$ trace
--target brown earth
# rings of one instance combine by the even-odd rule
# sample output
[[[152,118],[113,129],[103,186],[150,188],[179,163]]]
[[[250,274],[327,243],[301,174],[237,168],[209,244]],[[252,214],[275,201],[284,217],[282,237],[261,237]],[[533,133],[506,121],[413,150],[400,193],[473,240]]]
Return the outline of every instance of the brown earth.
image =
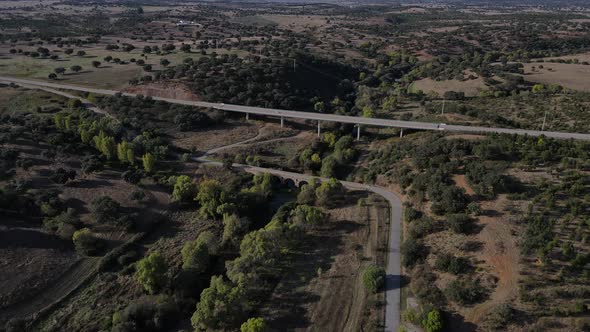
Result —
[[[420,90],[427,94],[432,91],[436,93],[440,96],[449,91],[464,92],[466,96],[476,96],[483,90],[488,90],[482,78],[477,78],[473,80],[467,80],[463,81],[455,80],[436,81],[428,78],[416,81],[413,85],[416,90]]]
[[[475,193],[472,188],[471,188],[467,182],[465,175],[461,174],[462,175],[455,175],[453,176],[453,180],[457,186],[464,189],[467,195],[472,196],[476,195],[475,194]]]
[[[146,96],[177,99],[196,101],[199,101],[200,99],[197,95],[193,93],[189,87],[182,83],[168,82],[161,83],[160,81],[156,83],[152,83],[128,87],[124,89],[124,92],[139,94]]]
[[[169,133],[172,137],[172,145],[188,150],[193,149],[200,151],[206,151],[213,148],[239,142],[256,136],[263,124],[253,121],[249,122],[231,121],[227,119],[223,125],[219,125],[199,131],[191,132],[182,132],[175,130]]]
[[[481,232],[477,235],[477,241],[483,242],[483,250],[477,254],[477,258],[484,261],[486,269],[498,280],[496,286],[492,291],[488,300],[464,311],[464,316],[466,320],[478,324],[482,322],[486,317],[496,306],[504,303],[513,301],[518,295],[519,263],[520,253],[513,227],[505,217],[501,215],[499,216],[480,216],[478,223],[482,228]],[[507,199],[505,195],[500,195],[496,201],[483,202],[481,205],[482,211],[502,211],[507,203]]]

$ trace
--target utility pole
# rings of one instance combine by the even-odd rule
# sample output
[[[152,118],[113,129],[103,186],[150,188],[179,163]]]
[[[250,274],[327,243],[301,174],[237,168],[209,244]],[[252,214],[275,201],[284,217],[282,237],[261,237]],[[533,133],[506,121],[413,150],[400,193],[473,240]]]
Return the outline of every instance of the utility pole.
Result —
[[[541,131],[544,131],[544,129],[546,122],[547,114],[547,110],[546,110],[544,115],[543,124],[542,122],[542,127]]]
[[[548,112],[548,110],[546,110],[544,115],[543,124],[542,122],[542,127],[541,131],[545,131],[544,130],[546,123],[547,116]],[[556,108],[553,109],[556,110]]]

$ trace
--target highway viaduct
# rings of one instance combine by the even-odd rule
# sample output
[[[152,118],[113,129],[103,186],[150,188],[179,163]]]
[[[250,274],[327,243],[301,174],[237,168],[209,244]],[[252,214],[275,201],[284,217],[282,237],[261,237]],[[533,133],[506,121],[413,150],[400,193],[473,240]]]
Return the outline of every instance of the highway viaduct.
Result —
[[[224,111],[242,113],[248,118],[250,114],[254,114],[279,118],[282,126],[285,118],[312,120],[317,121],[317,134],[321,134],[321,122],[332,122],[352,124],[357,127],[357,138],[360,138],[361,125],[367,126],[399,128],[403,136],[403,129],[428,130],[482,134],[489,133],[537,136],[543,136],[560,139],[590,140],[590,134],[582,133],[561,132],[519,129],[455,125],[436,123],[359,117],[320,113],[305,112],[247,106],[227,104],[156,97],[150,97],[154,100],[183,105],[208,108]],[[92,88],[48,82],[0,76],[0,82],[11,83],[31,87],[40,87],[69,90],[106,95],[113,95],[120,94],[124,96],[135,97],[139,95],[113,90]]]

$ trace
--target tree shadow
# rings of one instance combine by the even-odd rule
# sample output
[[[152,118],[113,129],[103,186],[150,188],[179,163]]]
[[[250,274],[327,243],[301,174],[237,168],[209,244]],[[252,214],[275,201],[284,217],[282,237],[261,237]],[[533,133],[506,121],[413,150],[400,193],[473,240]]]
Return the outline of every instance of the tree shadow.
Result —
[[[0,230],[0,248],[26,248],[49,249],[69,250],[71,247],[71,243],[62,239],[57,236],[46,233],[38,229],[27,229],[20,228],[16,229],[12,229]]]
[[[457,313],[449,313],[445,313],[445,317],[448,323],[447,331],[456,331],[469,332],[473,332],[477,331],[477,325],[470,322],[465,321],[464,317]]]
[[[109,182],[105,180],[95,179],[86,179],[75,182],[73,182],[69,185],[72,187],[88,189],[103,187],[110,186]]]
[[[384,291],[387,291],[399,289],[403,288],[409,284],[409,280],[406,276],[402,275],[393,275],[389,274],[387,275],[386,275]]]

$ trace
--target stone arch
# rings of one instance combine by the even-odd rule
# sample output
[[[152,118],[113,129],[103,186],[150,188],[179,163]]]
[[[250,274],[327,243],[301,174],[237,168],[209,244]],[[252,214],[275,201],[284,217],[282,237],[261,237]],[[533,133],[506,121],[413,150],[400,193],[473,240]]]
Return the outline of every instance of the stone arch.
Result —
[[[292,189],[297,188],[296,182],[292,179],[286,178],[288,179],[284,179],[284,183],[288,188]]]

